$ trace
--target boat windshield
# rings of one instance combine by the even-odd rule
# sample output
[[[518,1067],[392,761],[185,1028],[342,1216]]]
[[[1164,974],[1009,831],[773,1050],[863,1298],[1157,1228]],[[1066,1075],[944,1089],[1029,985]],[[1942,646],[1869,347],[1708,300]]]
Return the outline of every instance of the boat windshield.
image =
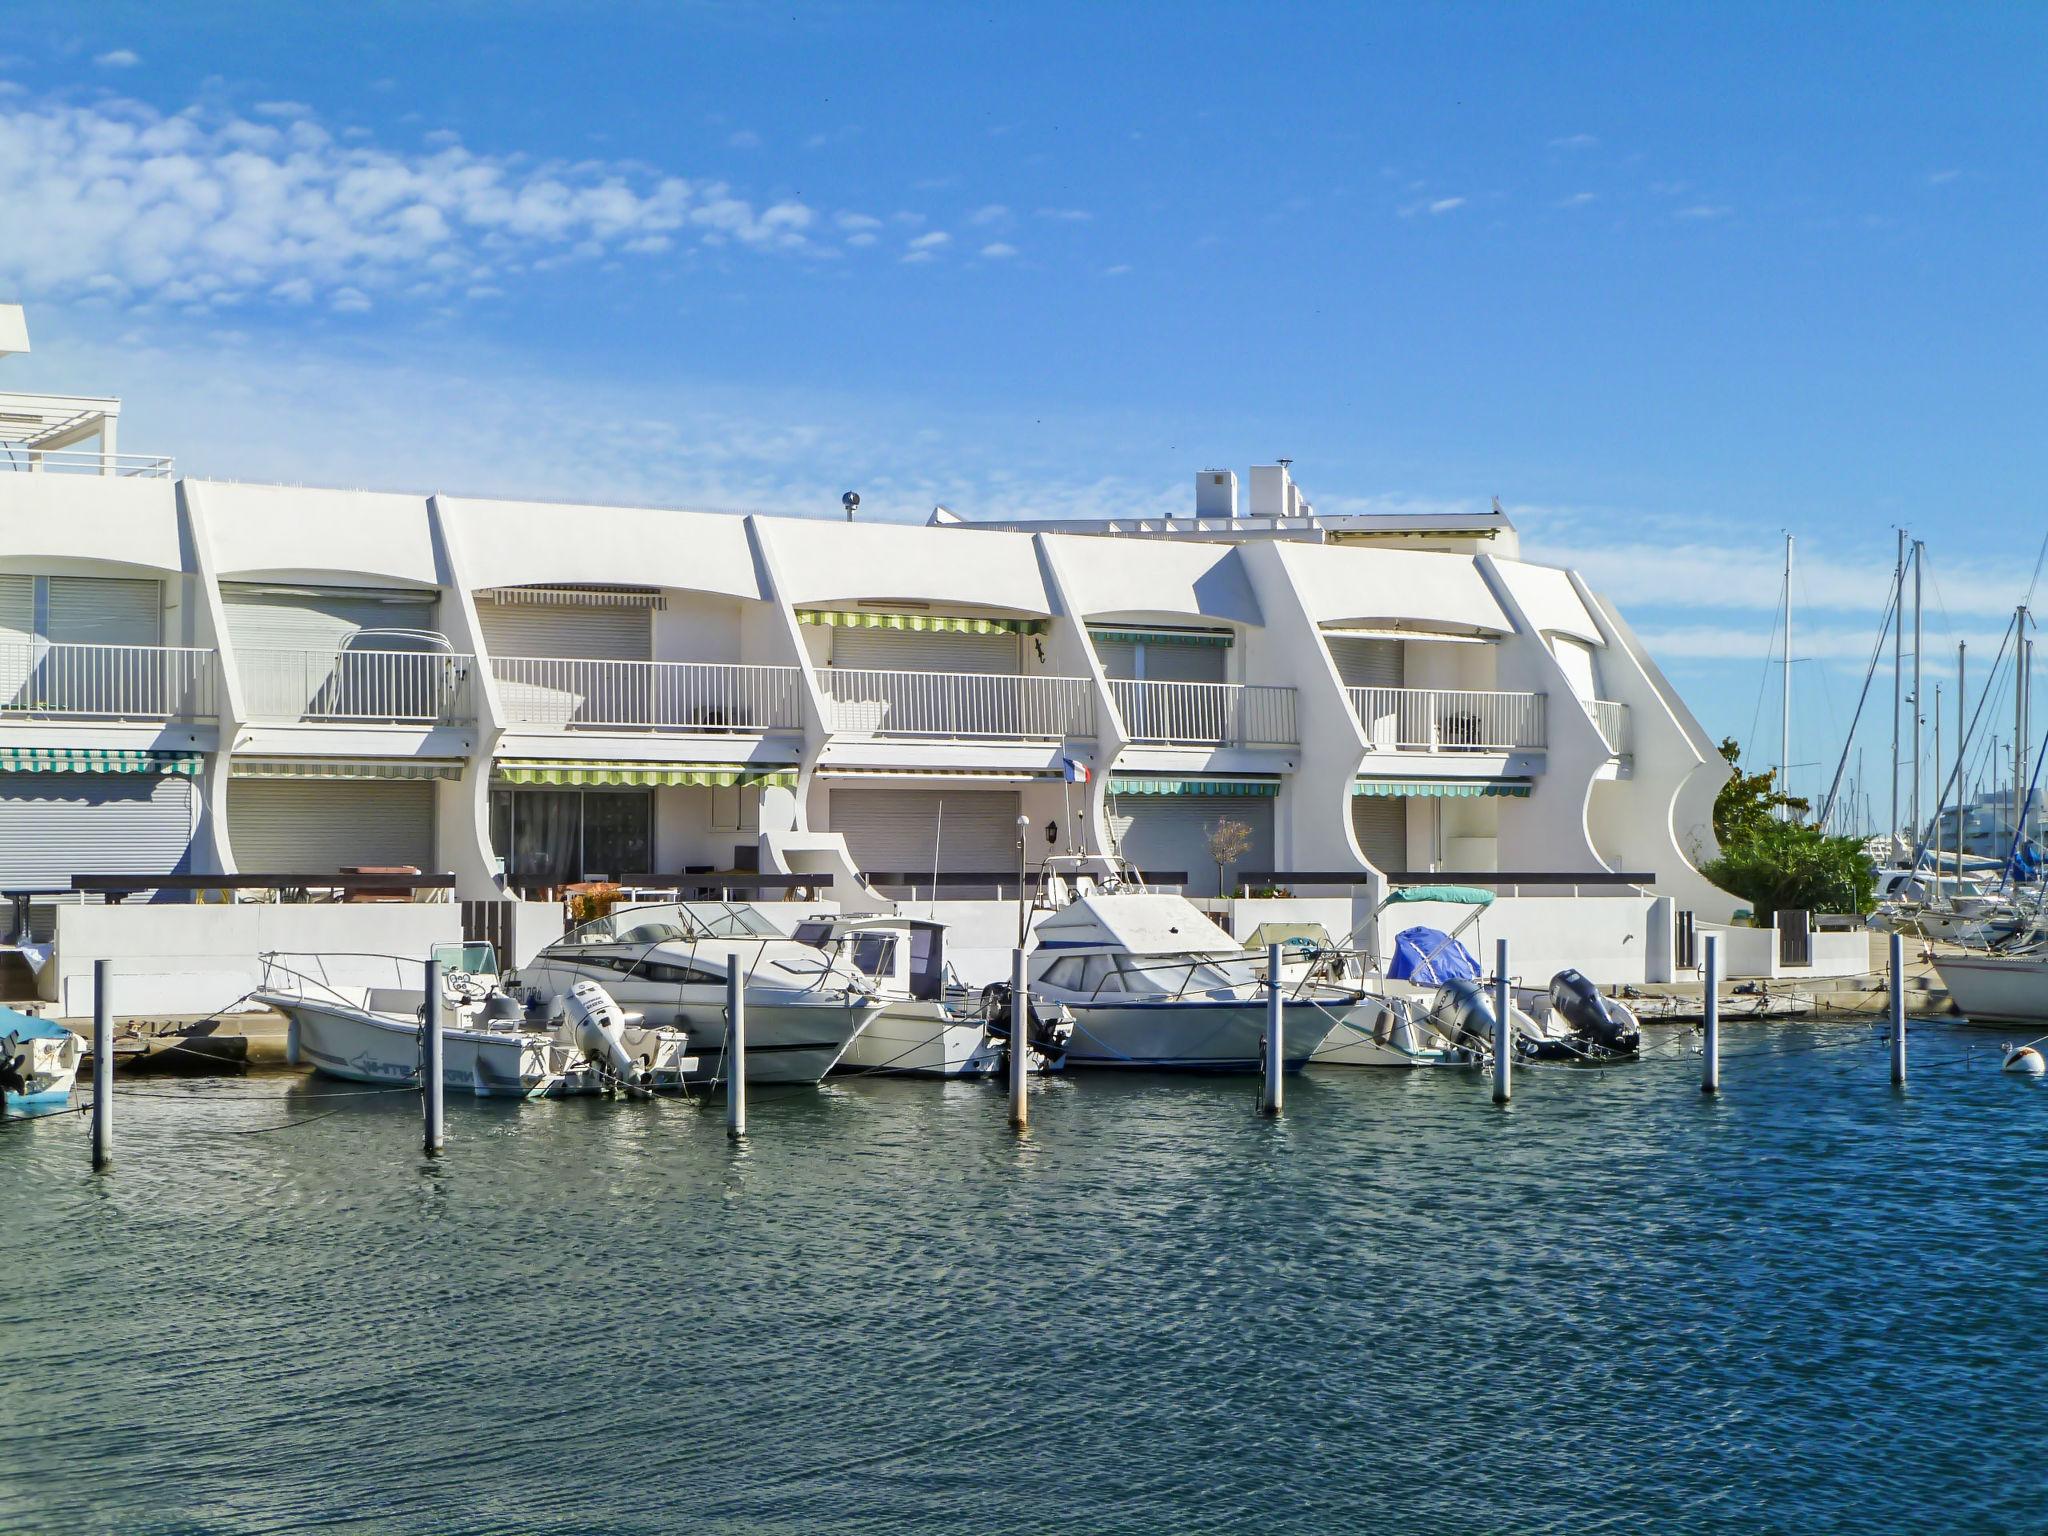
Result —
[[[1037,984],[1088,1000],[1118,995],[1160,997],[1233,995],[1261,984],[1252,961],[1189,953],[1139,956],[1108,952],[1064,956],[1048,965]]]
[[[680,909],[699,930],[699,936],[781,938],[782,932],[753,906],[742,903],[716,902],[685,903]]]

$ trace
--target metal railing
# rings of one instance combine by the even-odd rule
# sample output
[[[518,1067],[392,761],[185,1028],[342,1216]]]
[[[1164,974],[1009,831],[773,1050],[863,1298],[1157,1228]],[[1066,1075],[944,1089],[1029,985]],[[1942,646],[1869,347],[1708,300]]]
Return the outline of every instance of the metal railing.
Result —
[[[1353,706],[1374,750],[1435,753],[1537,749],[1546,746],[1546,696],[1542,693],[1371,687],[1349,688]]]
[[[828,725],[834,732],[879,736],[984,737],[1055,740],[1095,733],[1093,693],[1087,679],[1067,677],[823,668],[816,675],[830,706]]]
[[[494,657],[490,663],[509,724],[565,728],[744,733],[801,728],[800,673],[796,667],[699,663],[516,657]]]
[[[1618,756],[1627,755],[1630,750],[1629,739],[1629,711],[1625,704],[1611,701],[1596,700],[1589,702],[1596,726],[1611,752]]]
[[[58,449],[30,449],[15,443],[0,442],[0,471],[78,473],[115,477],[172,478],[175,464],[170,457],[144,454],[104,453],[98,450]]]
[[[237,648],[236,656],[248,717],[259,721],[378,722],[444,724],[470,723],[475,717],[471,685],[474,657],[446,652],[357,650],[317,651]]]
[[[1298,741],[1295,714],[1295,690],[1289,687],[1203,682],[1161,682],[1115,679],[1109,685],[1128,740],[1138,742],[1238,745],[1292,745]]]
[[[0,714],[115,720],[196,721],[217,715],[216,656],[211,649],[99,644],[12,642],[0,646]]]

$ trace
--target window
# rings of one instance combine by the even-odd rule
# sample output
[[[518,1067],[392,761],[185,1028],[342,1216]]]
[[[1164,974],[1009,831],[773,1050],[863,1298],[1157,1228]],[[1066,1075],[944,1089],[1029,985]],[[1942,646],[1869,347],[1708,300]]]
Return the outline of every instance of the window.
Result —
[[[1122,992],[1124,987],[1116,966],[1116,957],[1106,954],[1088,955],[1083,961],[1078,991],[1091,995],[1101,992]]]
[[[867,935],[856,938],[853,948],[853,960],[857,969],[868,976],[884,976],[893,974],[896,939],[888,935]]]
[[[608,791],[497,789],[491,793],[492,838],[511,886],[528,892],[591,878],[648,872],[652,857],[652,801],[647,790]]]
[[[648,960],[639,966],[638,975],[649,982],[665,985],[723,985],[724,978],[688,965]]]
[[[1079,990],[1083,965],[1081,958],[1077,956],[1066,956],[1055,962],[1043,973],[1041,980],[1043,984],[1069,991]]]

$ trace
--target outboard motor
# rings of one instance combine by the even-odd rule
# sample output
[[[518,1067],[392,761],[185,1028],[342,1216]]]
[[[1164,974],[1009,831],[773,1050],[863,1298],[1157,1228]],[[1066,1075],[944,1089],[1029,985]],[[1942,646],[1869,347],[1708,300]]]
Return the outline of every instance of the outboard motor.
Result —
[[[1484,988],[1478,981],[1468,978],[1455,978],[1440,985],[1431,1005],[1429,1016],[1432,1026],[1455,1047],[1477,1056],[1491,1050],[1496,1024],[1493,1008]]]
[[[1553,1011],[1578,1035],[1604,1051],[1617,1054],[1633,1053],[1640,1048],[1640,1032],[1632,1015],[1619,1004],[1610,1005],[1592,982],[1576,969],[1566,969],[1556,974],[1551,981],[1550,998]]]
[[[586,979],[577,981],[562,1001],[565,1015],[564,1031],[565,1043],[573,1044],[628,1092],[644,1093],[641,1068],[624,1046],[625,1015],[616,1002],[599,984]]]
[[[1049,1068],[1062,1062],[1075,1030],[1073,1014],[1062,1004],[1027,992],[1027,1013],[1026,1034],[1029,1048],[1046,1058]],[[994,982],[983,987],[979,1004],[979,1014],[988,1037],[1007,1044],[1011,1034],[1012,990],[1008,982]]]

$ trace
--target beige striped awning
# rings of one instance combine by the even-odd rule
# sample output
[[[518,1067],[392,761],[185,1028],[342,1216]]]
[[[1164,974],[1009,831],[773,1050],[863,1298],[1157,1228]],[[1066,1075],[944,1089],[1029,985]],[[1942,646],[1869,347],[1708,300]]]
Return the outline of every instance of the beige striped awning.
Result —
[[[465,764],[457,759],[238,758],[232,761],[230,778],[245,779],[395,780],[458,780]]]
[[[505,760],[494,764],[494,779],[505,784],[551,787],[726,787],[744,785],[795,787],[797,776],[794,768],[762,768],[739,764],[687,764],[636,762],[546,760]]]
[[[801,608],[795,613],[799,623],[816,626],[856,629],[883,629],[910,632],[945,632],[975,634],[1037,634],[1046,631],[1047,621],[1040,619],[1021,619],[858,610],[832,610]]]

